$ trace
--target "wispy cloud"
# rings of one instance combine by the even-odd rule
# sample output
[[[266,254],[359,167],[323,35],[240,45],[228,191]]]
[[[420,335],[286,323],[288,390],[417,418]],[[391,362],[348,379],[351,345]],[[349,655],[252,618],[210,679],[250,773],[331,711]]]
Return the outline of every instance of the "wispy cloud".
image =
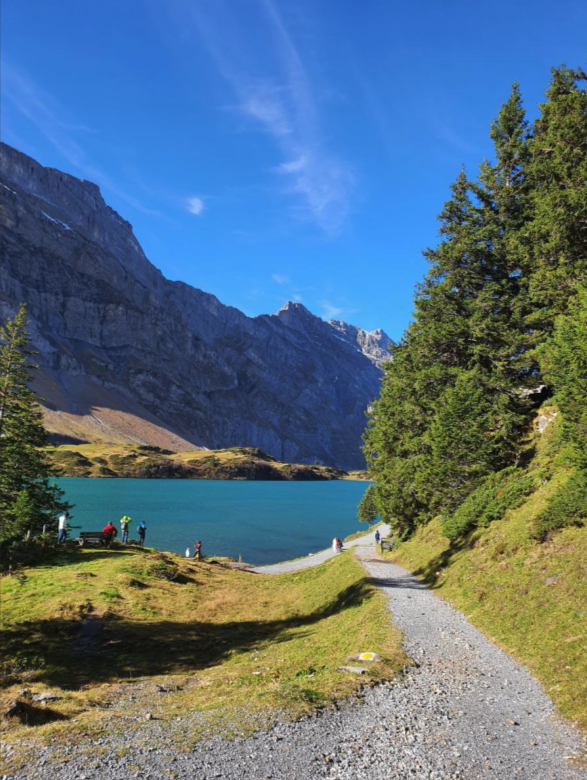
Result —
[[[289,277],[285,275],[281,274],[272,274],[272,277],[273,281],[280,285],[288,284],[291,281]]]
[[[465,135],[461,132],[457,132],[454,128],[454,122],[447,117],[442,115],[442,113],[433,111],[432,115],[434,118],[431,123],[433,131],[439,140],[461,153],[468,155],[473,154],[481,154],[482,151],[478,145],[473,142]]]
[[[342,308],[335,306],[328,301],[321,301],[320,304],[322,312],[323,317],[327,319],[333,319],[341,315],[344,311]]]
[[[203,212],[204,208],[204,201],[200,197],[192,196],[187,199],[186,205],[188,212],[194,215],[199,215]]]
[[[259,30],[266,42],[261,51],[244,36],[233,4],[224,0],[215,0],[212,4],[184,2],[175,22],[184,29],[190,22],[204,41],[224,79],[229,83],[236,99],[233,109],[271,137],[283,160],[272,170],[286,181],[284,192],[297,196],[294,211],[297,218],[312,221],[330,236],[339,233],[350,213],[355,180],[349,165],[329,151],[321,129],[318,105],[311,79],[301,53],[285,25],[274,0],[258,0],[247,13],[256,13]]]
[[[157,211],[145,206],[134,197],[126,192],[102,170],[91,163],[84,149],[74,137],[76,133],[94,133],[93,129],[77,121],[71,113],[57,102],[51,94],[37,85],[23,71],[3,59],[2,63],[3,91],[5,96],[15,108],[33,124],[39,131],[78,172],[111,192],[132,207],[151,216],[163,216]]]

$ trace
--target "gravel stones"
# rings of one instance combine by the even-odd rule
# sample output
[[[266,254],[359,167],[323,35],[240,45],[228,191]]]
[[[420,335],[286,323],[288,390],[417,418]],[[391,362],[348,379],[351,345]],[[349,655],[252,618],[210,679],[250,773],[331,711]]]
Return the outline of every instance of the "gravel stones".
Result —
[[[141,724],[138,732],[108,737],[102,746],[105,751],[97,762],[87,761],[87,744],[70,748],[67,763],[60,763],[50,747],[35,749],[35,758],[27,768],[27,778],[63,780],[120,780],[126,777],[245,780],[552,780],[585,780],[587,773],[573,761],[584,746],[578,731],[554,717],[552,703],[529,673],[480,634],[466,619],[401,568],[373,558],[372,548],[358,547],[358,553],[372,579],[390,595],[393,620],[405,633],[406,649],[415,662],[396,679],[365,691],[362,700],[329,709],[294,723],[278,721],[274,727],[247,738],[228,739],[218,736],[197,743],[191,753],[178,751],[169,739],[170,723],[154,720]],[[182,725],[199,713],[184,713]]]

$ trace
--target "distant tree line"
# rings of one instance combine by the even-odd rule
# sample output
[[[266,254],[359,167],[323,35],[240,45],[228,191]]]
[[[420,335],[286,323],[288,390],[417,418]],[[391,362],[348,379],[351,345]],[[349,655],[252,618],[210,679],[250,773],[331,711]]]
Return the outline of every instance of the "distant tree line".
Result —
[[[587,511],[587,456],[587,73],[562,66],[555,69],[538,117],[532,125],[528,124],[517,83],[489,129],[495,152],[493,161],[483,161],[474,180],[462,169],[451,189],[451,196],[439,215],[441,243],[424,252],[431,268],[416,289],[414,318],[386,366],[381,395],[370,412],[364,450],[371,475],[376,480],[379,515],[392,523],[397,534],[404,537],[439,513],[448,519],[470,497],[471,515],[476,512],[474,490],[502,499],[504,489],[518,501],[526,488],[513,482],[523,462],[525,438],[537,408],[553,391],[564,421],[564,433],[576,470],[569,488],[572,496],[553,522],[554,503],[538,535],[577,519]]]

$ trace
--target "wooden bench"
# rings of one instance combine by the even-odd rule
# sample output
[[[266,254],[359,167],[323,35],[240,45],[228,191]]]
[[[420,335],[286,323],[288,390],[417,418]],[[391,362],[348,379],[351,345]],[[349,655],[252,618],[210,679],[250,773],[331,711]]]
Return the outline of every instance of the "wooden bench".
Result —
[[[392,551],[394,544],[394,539],[386,539],[381,541],[380,545],[381,549],[381,552],[388,551]]]
[[[108,547],[114,537],[102,532],[81,532],[78,538],[74,540],[81,548],[87,544],[95,544]]]

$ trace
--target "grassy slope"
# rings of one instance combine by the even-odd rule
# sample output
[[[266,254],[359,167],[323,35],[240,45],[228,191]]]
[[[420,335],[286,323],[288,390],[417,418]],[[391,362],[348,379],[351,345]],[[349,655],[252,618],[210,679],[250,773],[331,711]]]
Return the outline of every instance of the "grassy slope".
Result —
[[[465,613],[472,623],[503,648],[526,665],[541,681],[562,714],[578,721],[583,728],[587,728],[587,527],[564,529],[542,545],[530,539],[532,523],[556,488],[568,478],[568,471],[556,463],[555,450],[556,425],[551,425],[538,443],[536,456],[532,465],[549,469],[553,476],[518,509],[509,511],[504,519],[474,533],[461,544],[452,544],[442,535],[439,520],[419,530],[413,538],[400,546],[389,556],[424,579],[441,596]]]
[[[289,480],[364,479],[363,472],[349,473],[332,467],[285,463],[279,462],[257,449],[237,447],[223,450],[193,450],[176,453],[152,447],[120,444],[119,445],[94,444],[64,445],[46,448],[47,455],[56,472],[62,476],[93,477],[166,477],[201,479],[266,479]]]
[[[370,668],[367,680],[394,676],[406,661],[398,634],[391,626],[385,598],[370,584],[359,564],[347,553],[310,570],[275,578],[229,569],[217,563],[198,563],[144,549],[68,551],[55,565],[27,570],[23,584],[12,578],[3,578],[2,591],[5,654],[3,702],[13,700],[25,683],[33,693],[49,689],[63,697],[51,709],[71,719],[39,725],[34,733],[44,739],[70,740],[78,732],[98,734],[105,728],[133,729],[136,718],[148,711],[166,720],[194,711],[238,721],[238,712],[245,706],[247,722],[279,710],[293,716],[357,691],[366,678],[336,671],[349,655],[365,650],[377,651],[384,660]],[[178,575],[174,581],[158,578],[156,568],[177,567]],[[156,692],[155,683],[167,685],[178,683],[183,690],[162,696]],[[185,746],[197,738],[202,722],[180,736]],[[32,733],[13,719],[7,727],[17,737]],[[92,638],[93,620],[102,627]]]

